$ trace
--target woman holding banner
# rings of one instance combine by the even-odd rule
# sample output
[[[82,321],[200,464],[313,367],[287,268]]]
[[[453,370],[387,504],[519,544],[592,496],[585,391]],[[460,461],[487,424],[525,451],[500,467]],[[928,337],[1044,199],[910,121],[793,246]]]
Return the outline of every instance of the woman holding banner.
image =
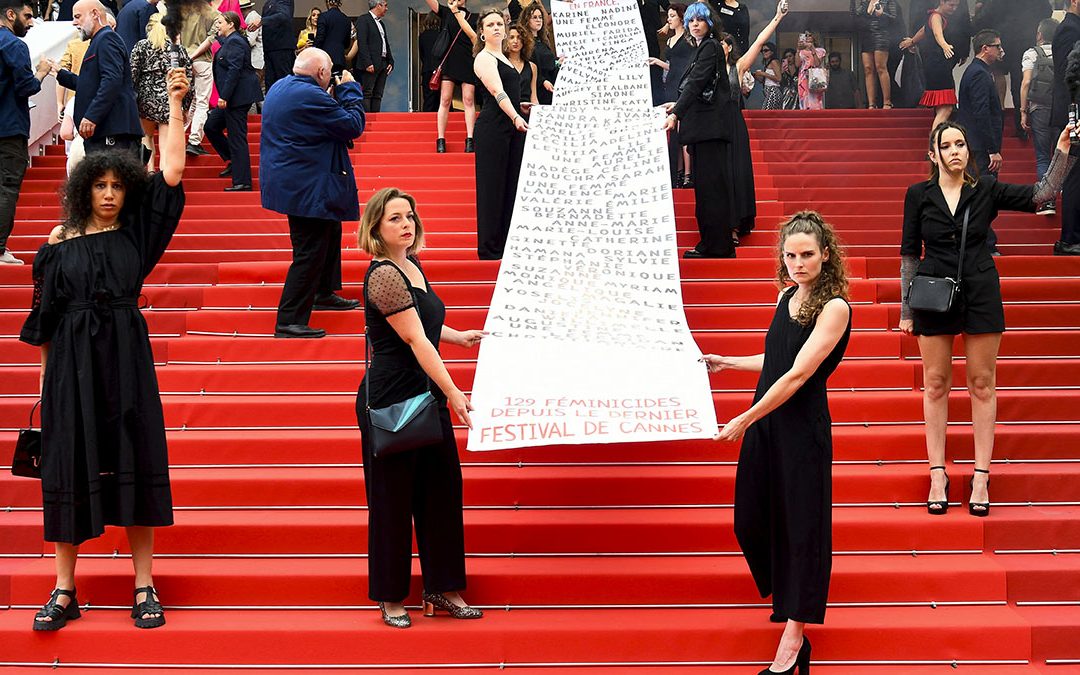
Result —
[[[735,492],[735,532],[762,598],[772,594],[773,620],[786,623],[772,666],[760,674],[807,672],[812,645],[803,635],[805,623],[823,623],[831,571],[831,474],[832,452],[831,429],[826,384],[845,352],[851,329],[851,311],[847,301],[848,287],[841,246],[833,228],[815,212],[797,212],[780,230],[777,275],[782,290],[765,341],[765,353],[746,357],[703,356],[711,373],[728,369],[760,372],[752,407],[725,424],[717,439],[736,442],[745,435],[738,463]]]

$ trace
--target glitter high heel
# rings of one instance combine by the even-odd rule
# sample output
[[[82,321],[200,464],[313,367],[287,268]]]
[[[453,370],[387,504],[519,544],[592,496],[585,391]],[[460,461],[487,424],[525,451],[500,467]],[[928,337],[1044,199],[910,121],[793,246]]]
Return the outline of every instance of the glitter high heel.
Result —
[[[389,615],[386,610],[384,603],[380,602],[378,606],[380,610],[382,619],[385,624],[389,626],[402,629],[411,627],[411,619],[407,611],[402,615]]]
[[[424,611],[424,616],[429,617],[435,616],[436,609],[446,611],[452,618],[459,619],[478,619],[482,617],[484,613],[480,610],[469,606],[460,607],[449,600],[441,593],[427,593],[423,593]]]

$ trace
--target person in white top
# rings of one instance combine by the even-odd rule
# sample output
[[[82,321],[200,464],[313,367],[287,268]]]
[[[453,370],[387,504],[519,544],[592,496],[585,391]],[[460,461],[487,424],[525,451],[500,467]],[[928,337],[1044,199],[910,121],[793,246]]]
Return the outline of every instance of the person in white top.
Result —
[[[247,39],[251,48],[251,63],[259,78],[260,85],[265,93],[264,75],[265,59],[264,55],[261,22],[261,15],[253,7],[253,0],[242,0],[240,4],[241,11],[248,11],[244,19],[247,25]],[[256,104],[256,108],[261,110],[261,104]]]

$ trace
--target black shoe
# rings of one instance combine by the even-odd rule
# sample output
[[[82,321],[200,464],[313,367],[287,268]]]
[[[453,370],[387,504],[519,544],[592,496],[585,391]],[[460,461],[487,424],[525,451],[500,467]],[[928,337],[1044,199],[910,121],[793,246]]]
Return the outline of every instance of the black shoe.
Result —
[[[791,667],[783,671],[774,671],[768,667],[760,672],[759,675],[785,675],[793,675],[797,668],[800,675],[808,675],[810,670],[810,657],[812,648],[808,639],[804,634],[803,642]]]
[[[360,301],[355,299],[347,299],[335,294],[316,298],[313,307],[314,310],[330,311],[345,311],[355,309],[360,306]]]
[[[282,325],[278,324],[275,328],[274,338],[320,338],[325,337],[326,331],[322,329],[313,328],[307,325],[297,324]]]
[[[976,517],[985,517],[989,515],[990,511],[990,502],[979,502],[969,501],[969,514]],[[975,468],[974,471],[980,473],[989,474],[990,470]],[[990,482],[988,474],[986,485],[988,490]],[[974,476],[971,481],[971,487],[973,491]]]
[[[157,598],[156,590],[150,586],[135,589],[135,599],[131,615],[137,628],[149,629],[159,627],[166,623],[163,608]],[[136,600],[139,593],[145,593],[147,598],[141,603]],[[143,618],[143,614],[158,615]]]
[[[224,191],[228,192],[251,191],[253,187],[249,184],[237,184],[230,186],[223,189]]]
[[[947,473],[945,473],[945,500],[939,501],[927,501],[927,511],[932,515],[943,515],[947,513],[949,507],[948,494],[950,483]],[[929,471],[939,470],[946,471],[946,466],[932,466]]]
[[[718,259],[722,258],[731,259],[736,258],[736,254],[733,250],[729,254],[717,255],[708,255],[703,253],[695,248],[694,249],[690,249],[684,252],[683,258],[688,259]]]
[[[1063,256],[1073,256],[1080,255],[1080,244],[1068,244],[1060,240],[1054,243],[1053,254]]]
[[[225,169],[219,172],[218,176],[223,178],[224,177],[228,177],[232,175],[232,170],[231,163],[228,163]]]
[[[436,142],[436,153],[442,154],[446,152],[446,143],[444,138],[438,138]]]
[[[465,153],[473,153],[474,149],[473,138],[468,136],[465,141]]]
[[[207,155],[210,153],[201,147],[201,145],[193,145],[189,143],[186,147],[185,151],[188,155],[197,156],[202,156]]]
[[[57,631],[64,627],[69,620],[75,620],[81,617],[81,613],[76,596],[76,591],[56,588],[52,593],[49,601],[36,613],[33,626],[33,631]],[[70,601],[66,607],[57,603],[58,597],[62,595],[69,597]],[[49,617],[51,621],[42,621],[38,619]]]

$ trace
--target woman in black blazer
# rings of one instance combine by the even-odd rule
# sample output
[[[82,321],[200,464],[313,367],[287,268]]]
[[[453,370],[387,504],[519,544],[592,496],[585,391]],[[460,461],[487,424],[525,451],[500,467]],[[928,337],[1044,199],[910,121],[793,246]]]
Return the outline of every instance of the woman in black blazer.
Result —
[[[684,24],[698,45],[694,57],[679,86],[680,94],[677,102],[664,104],[668,113],[664,129],[671,131],[679,124],[680,141],[687,145],[693,158],[696,217],[701,240],[694,248],[683,253],[685,258],[735,258],[735,250],[732,235],[731,211],[732,191],[730,176],[730,119],[725,107],[732,105],[725,63],[725,54],[720,45],[719,21],[705,3],[694,3],[688,7],[684,15]]]
[[[224,191],[252,191],[252,182],[248,137],[248,111],[253,104],[263,100],[262,90],[256,72],[251,64],[251,48],[246,38],[240,31],[240,16],[234,12],[226,11],[216,21],[221,48],[214,57],[213,72],[218,94],[217,108],[210,111],[204,128],[206,136],[215,150],[229,165],[218,175],[222,177],[230,176],[233,184]]]
[[[905,335],[917,334],[924,373],[924,406],[926,441],[931,473],[931,486],[927,506],[929,514],[942,515],[948,510],[948,479],[945,469],[945,453],[948,400],[952,379],[952,352],[955,335],[964,334],[967,386],[971,399],[975,454],[969,513],[981,517],[990,514],[988,490],[996,414],[996,360],[1005,323],[999,278],[986,237],[999,210],[1034,212],[1038,205],[1054,199],[1077,156],[1070,156],[1069,126],[1061,135],[1049,170],[1036,185],[1015,185],[999,182],[992,176],[978,177],[963,127],[946,121],[932,131],[929,155],[932,165],[930,180],[909,186],[905,200],[901,257],[901,283],[902,303],[900,329]],[[940,313],[910,309],[907,292],[914,276],[955,277],[965,214],[969,219],[959,291],[949,312]]]

